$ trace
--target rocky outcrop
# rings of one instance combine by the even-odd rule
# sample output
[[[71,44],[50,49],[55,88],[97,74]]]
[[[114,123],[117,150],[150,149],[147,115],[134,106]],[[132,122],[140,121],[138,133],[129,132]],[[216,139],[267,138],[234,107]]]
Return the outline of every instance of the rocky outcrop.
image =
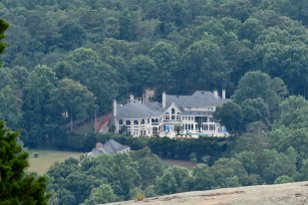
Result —
[[[206,191],[189,192],[176,194],[157,197],[146,199],[142,201],[132,201],[112,203],[108,205],[179,205],[308,205],[308,182],[301,182],[297,183],[293,183],[276,185],[266,185],[245,187],[221,189]]]

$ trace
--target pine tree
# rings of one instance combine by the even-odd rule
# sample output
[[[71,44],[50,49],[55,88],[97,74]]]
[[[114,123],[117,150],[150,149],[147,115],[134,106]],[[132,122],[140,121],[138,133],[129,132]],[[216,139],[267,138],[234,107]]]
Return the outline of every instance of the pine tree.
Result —
[[[25,168],[29,166],[28,159],[28,153],[23,150],[21,146],[17,141],[19,134],[18,132],[14,132],[5,126],[5,122],[0,122],[0,200],[0,205],[22,204],[33,205],[47,205],[47,201],[48,197],[45,191],[46,189],[46,181],[45,177],[39,177],[34,174],[25,174]]]

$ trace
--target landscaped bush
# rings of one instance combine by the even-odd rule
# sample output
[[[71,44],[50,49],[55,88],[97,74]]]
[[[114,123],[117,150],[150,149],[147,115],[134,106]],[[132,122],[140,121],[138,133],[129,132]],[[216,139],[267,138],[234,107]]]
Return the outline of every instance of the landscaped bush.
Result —
[[[71,149],[69,150],[88,152],[94,147],[96,142],[106,143],[110,138],[115,140],[122,144],[130,146],[132,150],[137,150],[141,149],[145,147],[149,147],[153,153],[157,154],[159,157],[163,158],[174,159],[189,160],[192,153],[195,157],[200,162],[204,156],[211,156],[210,163],[217,159],[225,152],[228,145],[228,140],[220,138],[209,138],[187,139],[172,139],[165,137],[139,138],[135,138],[131,136],[124,135],[106,134],[90,133],[88,134],[70,134],[67,136],[65,149]]]

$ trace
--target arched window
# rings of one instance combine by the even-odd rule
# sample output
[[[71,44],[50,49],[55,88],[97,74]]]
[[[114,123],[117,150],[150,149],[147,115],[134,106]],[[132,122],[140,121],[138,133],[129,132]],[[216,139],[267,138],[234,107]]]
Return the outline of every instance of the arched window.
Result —
[[[130,120],[126,120],[126,125],[131,125],[131,124]]]
[[[140,123],[136,120],[134,120],[134,125],[138,125]]]
[[[145,124],[145,120],[143,118],[141,121],[141,124]]]

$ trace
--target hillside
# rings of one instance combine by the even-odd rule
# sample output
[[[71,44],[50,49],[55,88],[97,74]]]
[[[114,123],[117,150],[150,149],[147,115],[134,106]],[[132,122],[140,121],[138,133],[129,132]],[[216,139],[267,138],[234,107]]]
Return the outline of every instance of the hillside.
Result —
[[[303,205],[308,204],[308,182],[302,182],[298,183],[294,183],[275,185],[268,185],[234,188],[220,189],[208,191],[189,192],[153,198],[147,199],[142,202],[131,201],[127,202],[111,203],[113,205],[130,205],[134,204],[141,205],[189,205],[193,204],[196,205],[245,205],[258,205],[262,204],[271,205]]]

